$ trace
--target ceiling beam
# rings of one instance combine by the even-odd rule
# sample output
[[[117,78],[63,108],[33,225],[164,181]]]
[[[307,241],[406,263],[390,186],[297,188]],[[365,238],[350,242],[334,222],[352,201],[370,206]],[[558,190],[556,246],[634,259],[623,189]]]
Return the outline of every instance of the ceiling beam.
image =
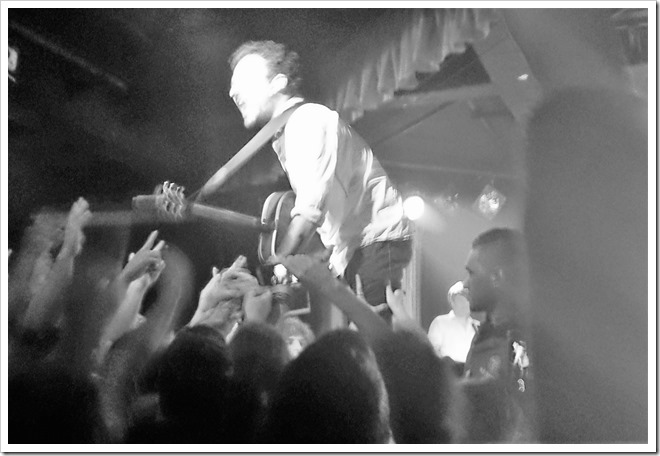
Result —
[[[534,77],[522,52],[508,31],[504,20],[499,20],[492,24],[490,33],[485,39],[476,41],[473,45],[474,49],[491,79],[495,94],[500,96],[515,118],[520,121],[524,120],[541,96],[541,86]]]
[[[478,98],[495,95],[496,93],[495,87],[490,83],[474,85],[447,89],[437,91],[399,95],[378,107],[378,111],[385,111],[411,108],[414,107],[429,107],[442,105],[459,101],[464,101]]]

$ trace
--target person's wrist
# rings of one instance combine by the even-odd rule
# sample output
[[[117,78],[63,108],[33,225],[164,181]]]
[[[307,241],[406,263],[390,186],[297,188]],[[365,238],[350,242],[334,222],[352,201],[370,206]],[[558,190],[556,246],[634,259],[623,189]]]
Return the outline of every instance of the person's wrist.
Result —
[[[146,293],[149,287],[149,281],[146,276],[143,275],[132,281],[130,283],[128,286],[127,292],[132,294],[136,294],[138,295]]]
[[[72,247],[65,244],[61,248],[57,256],[57,260],[68,259],[70,259],[75,258],[76,254],[74,249]]]
[[[325,294],[331,295],[343,289],[349,287],[335,278],[330,276],[326,280],[322,280],[317,285],[320,291]]]

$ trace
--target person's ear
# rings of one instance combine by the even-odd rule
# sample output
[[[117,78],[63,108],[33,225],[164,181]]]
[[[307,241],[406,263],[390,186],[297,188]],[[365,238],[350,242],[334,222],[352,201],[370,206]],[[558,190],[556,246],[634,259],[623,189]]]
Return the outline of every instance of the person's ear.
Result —
[[[503,284],[505,280],[505,278],[504,271],[500,268],[496,268],[495,272],[491,273],[490,278],[492,285],[496,288],[500,288]]]
[[[279,93],[283,91],[287,87],[288,83],[288,77],[280,73],[273,77],[271,81],[271,89],[273,94]]]

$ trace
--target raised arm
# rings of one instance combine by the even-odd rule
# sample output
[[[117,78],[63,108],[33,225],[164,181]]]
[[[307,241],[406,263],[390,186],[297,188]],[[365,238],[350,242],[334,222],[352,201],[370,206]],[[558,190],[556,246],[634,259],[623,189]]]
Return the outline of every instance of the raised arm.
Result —
[[[21,324],[33,293],[33,278],[38,262],[45,260],[50,260],[50,250],[55,244],[59,226],[58,220],[47,214],[38,214],[31,225],[25,229],[18,252],[14,253],[15,259],[8,278],[8,310],[9,322],[12,329]]]
[[[85,240],[83,230],[93,215],[89,209],[89,203],[81,196],[72,206],[67,218],[62,246],[52,267],[46,278],[45,282],[31,299],[23,320],[23,326],[28,329],[39,329],[52,323],[61,316],[66,290],[72,281],[74,269],[74,260],[81,253]]]
[[[335,305],[347,315],[350,320],[354,322],[360,331],[370,343],[377,344],[384,338],[391,334],[391,329],[382,318],[372,311],[371,306],[361,299],[346,285],[333,276],[326,263],[307,255],[294,255],[277,259],[281,263],[307,286],[315,288],[327,302]]]
[[[137,394],[135,387],[135,379],[157,350],[166,343],[168,337],[175,329],[178,319],[192,297],[192,267],[186,256],[175,247],[171,246],[161,252],[166,265],[162,270],[160,279],[156,284],[157,298],[145,315],[146,321],[138,328],[125,334],[115,345],[106,358],[102,367],[102,393],[104,400],[104,413],[114,442],[122,442],[128,425],[129,413],[129,405]]]
[[[165,241],[161,240],[158,244],[154,245],[158,232],[153,230],[140,250],[136,253],[131,253],[122,273],[123,277],[116,290],[119,307],[103,329],[97,355],[99,363],[111,345],[123,335],[134,327],[145,295],[152,286],[156,283],[165,267],[165,263],[162,259],[162,251],[165,246]],[[141,273],[126,286],[126,281],[130,279],[127,274],[133,276]]]

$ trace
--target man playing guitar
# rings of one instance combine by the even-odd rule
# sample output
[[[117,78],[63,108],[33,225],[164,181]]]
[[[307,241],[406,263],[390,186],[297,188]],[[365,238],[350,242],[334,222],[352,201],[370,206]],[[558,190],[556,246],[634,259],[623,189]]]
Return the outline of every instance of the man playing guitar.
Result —
[[[403,212],[402,199],[365,141],[331,109],[319,104],[305,102],[301,95],[298,55],[281,44],[269,41],[243,43],[231,56],[230,65],[233,71],[229,94],[240,111],[246,128],[262,127],[288,109],[298,105],[280,130],[273,137],[272,145],[296,195],[289,226],[278,245],[275,257],[269,262],[277,262],[276,258],[301,252],[316,231],[327,250],[331,250],[329,262],[336,276],[342,275],[354,289],[356,273],[360,275],[366,300],[373,306],[386,302],[385,288],[389,282],[394,289],[400,288],[403,269],[411,258],[410,228]],[[391,322],[391,312],[386,308],[381,315]],[[214,190],[205,185],[200,195],[205,196]]]

